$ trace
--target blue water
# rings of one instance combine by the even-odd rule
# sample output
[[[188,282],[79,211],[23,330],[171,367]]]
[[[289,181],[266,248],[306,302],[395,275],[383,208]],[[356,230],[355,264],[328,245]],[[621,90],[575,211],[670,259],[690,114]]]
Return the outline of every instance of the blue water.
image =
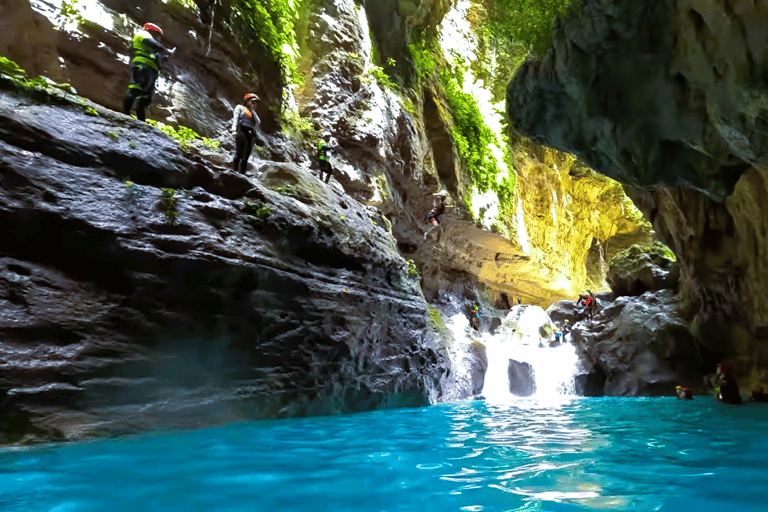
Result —
[[[568,511],[573,510],[768,511],[768,407],[755,405],[734,408],[699,396],[691,402],[667,398],[641,399],[570,399],[556,405],[524,400],[505,405],[465,402],[414,409],[389,410],[345,416],[244,423],[226,427],[0,452],[0,511],[312,511]]]

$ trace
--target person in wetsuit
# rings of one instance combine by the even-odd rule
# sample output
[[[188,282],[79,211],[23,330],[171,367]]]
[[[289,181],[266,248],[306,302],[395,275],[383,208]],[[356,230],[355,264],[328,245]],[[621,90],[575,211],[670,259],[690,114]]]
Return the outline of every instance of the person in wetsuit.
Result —
[[[584,309],[583,311],[587,317],[588,316],[590,321],[593,321],[593,316],[597,306],[594,295],[591,290],[587,290],[587,293],[582,293],[577,301],[576,305],[584,304]]]
[[[145,121],[145,110],[151,103],[156,81],[160,70],[160,62],[162,53],[167,51],[161,43],[163,33],[159,26],[152,23],[145,23],[142,28],[133,36],[130,53],[130,66],[131,80],[124,99],[123,112],[127,115],[131,113],[133,106],[137,101],[136,115],[139,120]]]
[[[427,239],[429,234],[434,230],[438,230],[438,240],[439,238],[439,230],[441,229],[439,221],[439,217],[445,212],[445,202],[447,194],[444,190],[434,194],[434,197],[433,207],[427,215],[428,221],[433,225],[425,232],[424,236],[425,240]]]
[[[471,308],[471,317],[470,321],[471,327],[478,331],[479,331],[479,324],[480,310],[479,305],[475,303]]]
[[[316,156],[319,168],[319,175],[322,182],[323,178],[323,174],[327,173],[324,183],[328,183],[334,171],[330,161],[329,153],[336,152],[336,148],[328,145],[325,140],[320,140],[318,143],[318,148]]]
[[[235,156],[232,163],[234,170],[245,174],[248,164],[248,160],[252,151],[254,142],[256,139],[256,128],[259,123],[259,117],[253,112],[258,96],[253,93],[246,93],[243,99],[243,105],[239,105],[235,108],[232,122],[231,131],[236,134],[236,145]]]

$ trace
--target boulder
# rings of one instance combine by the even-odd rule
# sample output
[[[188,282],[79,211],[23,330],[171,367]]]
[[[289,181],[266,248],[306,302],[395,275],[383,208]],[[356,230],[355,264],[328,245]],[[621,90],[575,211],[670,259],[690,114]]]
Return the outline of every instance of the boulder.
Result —
[[[615,296],[630,295],[641,295],[647,291],[652,291],[676,287],[679,276],[679,268],[669,252],[665,252],[663,246],[657,242],[653,247],[634,245],[621,253],[611,260],[606,280]]]
[[[524,362],[520,362],[510,359],[508,365],[509,387],[510,393],[516,396],[525,397],[535,394],[535,380],[532,366],[528,363]]]

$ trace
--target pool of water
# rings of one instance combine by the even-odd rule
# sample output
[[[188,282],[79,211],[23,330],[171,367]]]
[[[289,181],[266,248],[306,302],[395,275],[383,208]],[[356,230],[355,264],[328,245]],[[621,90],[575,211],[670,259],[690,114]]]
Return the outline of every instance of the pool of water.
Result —
[[[164,433],[88,443],[0,451],[0,511],[334,511],[563,511],[567,510],[768,511],[768,408],[757,404],[734,408],[701,396],[691,402],[667,398],[575,398],[552,404],[523,399],[505,404],[462,402],[415,409],[388,410],[345,416],[255,422],[188,432]]]

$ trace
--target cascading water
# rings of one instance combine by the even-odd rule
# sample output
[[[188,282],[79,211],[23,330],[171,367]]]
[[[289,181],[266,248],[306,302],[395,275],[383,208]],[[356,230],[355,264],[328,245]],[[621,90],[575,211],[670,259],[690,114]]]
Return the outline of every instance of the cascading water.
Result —
[[[474,339],[484,344],[488,363],[482,393],[488,401],[503,402],[519,396],[529,396],[541,400],[554,399],[574,395],[574,378],[578,373],[579,360],[574,347],[567,340],[559,346],[549,347],[554,338],[551,321],[545,311],[537,306],[520,305],[514,306],[494,333],[477,333],[469,329],[467,317],[462,314],[453,315],[446,324],[452,331],[457,340],[464,340],[468,345]],[[513,382],[512,387],[518,386],[514,393],[510,389],[510,360],[513,367],[523,369],[522,380],[530,380],[523,383]],[[462,367],[455,367],[458,372],[462,372]],[[521,391],[520,386],[528,389]]]

